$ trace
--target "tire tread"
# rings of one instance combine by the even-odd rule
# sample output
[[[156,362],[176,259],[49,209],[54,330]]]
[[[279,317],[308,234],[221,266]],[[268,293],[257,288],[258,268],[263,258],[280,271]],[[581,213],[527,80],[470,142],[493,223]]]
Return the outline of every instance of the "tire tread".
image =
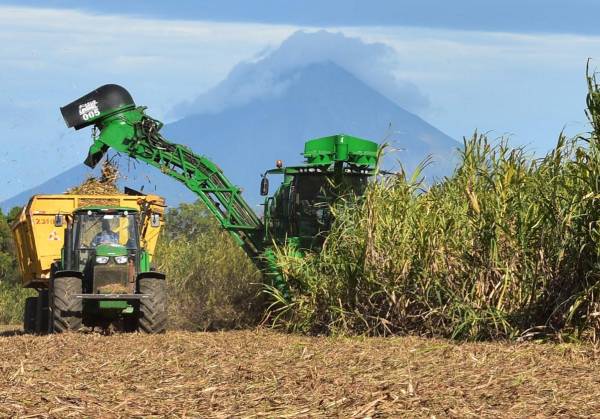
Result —
[[[70,331],[76,331],[80,329],[82,325],[82,317],[83,305],[82,300],[72,296],[82,292],[82,288],[81,279],[74,277],[60,277],[53,280],[52,302],[53,330],[60,333]],[[78,313],[78,315],[64,315],[65,312],[70,313]]]
[[[140,300],[140,306],[139,329],[146,333],[152,334],[165,333],[167,324],[167,296],[165,279],[148,277],[139,280],[139,292],[142,294],[148,294],[150,298],[144,298]]]

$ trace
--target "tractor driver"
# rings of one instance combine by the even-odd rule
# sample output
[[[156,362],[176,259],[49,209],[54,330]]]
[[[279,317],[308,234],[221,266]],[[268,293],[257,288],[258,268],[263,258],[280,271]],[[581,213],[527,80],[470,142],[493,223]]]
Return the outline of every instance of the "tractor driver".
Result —
[[[94,238],[91,243],[91,247],[95,247],[101,244],[118,244],[119,235],[111,230],[110,222],[106,219],[102,219],[102,231],[96,234]]]

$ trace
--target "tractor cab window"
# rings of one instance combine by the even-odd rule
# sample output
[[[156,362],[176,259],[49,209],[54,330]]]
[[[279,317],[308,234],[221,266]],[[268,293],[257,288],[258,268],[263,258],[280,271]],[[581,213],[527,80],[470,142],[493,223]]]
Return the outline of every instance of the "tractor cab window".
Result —
[[[74,238],[74,263],[78,270],[83,271],[90,269],[96,257],[98,247],[102,245],[125,247],[127,250],[128,257],[136,257],[138,245],[138,236],[136,218],[135,214],[124,211],[116,211],[111,213],[91,211],[78,213],[75,217],[73,228]]]
[[[86,249],[95,248],[100,244],[119,245],[131,249],[137,248],[137,235],[135,219],[133,214],[122,212],[108,214],[104,213],[89,212],[78,215],[77,224],[77,237],[76,248],[81,249]]]

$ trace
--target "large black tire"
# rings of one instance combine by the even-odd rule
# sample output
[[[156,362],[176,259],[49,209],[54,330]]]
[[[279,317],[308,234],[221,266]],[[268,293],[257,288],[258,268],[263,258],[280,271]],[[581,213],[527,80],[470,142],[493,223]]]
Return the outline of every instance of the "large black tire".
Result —
[[[148,294],[149,298],[142,298],[140,301],[140,306],[139,329],[145,333],[156,334],[165,332],[167,324],[167,298],[166,283],[164,279],[160,278],[147,277],[139,280],[138,286],[140,294]]]
[[[61,277],[53,279],[53,285],[51,295],[52,319],[52,328],[54,332],[59,332],[76,331],[80,329],[82,325],[82,314],[83,308],[82,299],[77,298],[73,295],[82,293],[82,283],[81,279],[74,277]]]
[[[138,329],[139,320],[137,316],[138,315],[130,315],[123,318],[121,323],[120,326],[120,330],[123,332],[128,333],[132,333],[137,331]]]
[[[51,332],[51,327],[49,319],[49,289],[43,289],[38,292],[36,312],[35,321],[35,333],[38,334],[43,335]]]
[[[31,334],[35,333],[36,329],[36,320],[38,297],[28,297],[25,301],[24,309],[23,324],[23,328],[25,333]]]

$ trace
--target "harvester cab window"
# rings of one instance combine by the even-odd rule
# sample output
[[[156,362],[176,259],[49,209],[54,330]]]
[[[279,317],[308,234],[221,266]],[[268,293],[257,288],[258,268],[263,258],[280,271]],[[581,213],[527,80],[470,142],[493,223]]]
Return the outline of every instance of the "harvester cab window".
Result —
[[[358,196],[363,195],[368,183],[368,176],[364,175],[346,175],[341,178],[341,183],[335,184],[332,179],[324,175],[301,175],[297,176],[296,187],[298,194],[297,200],[301,203],[303,201],[321,206],[331,203],[334,199],[351,194]]]
[[[330,183],[328,178],[323,175],[301,175],[296,177],[295,187],[296,193],[295,202],[297,214],[299,234],[302,236],[311,236],[329,228],[329,219]]]
[[[356,196],[361,196],[364,194],[369,181],[369,177],[365,175],[348,175],[343,177],[343,182],[342,187],[340,191],[340,195],[352,194]]]
[[[348,195],[360,196],[364,193],[365,189],[368,184],[368,176],[364,175],[348,174],[341,177],[341,183],[335,184],[332,177],[322,174],[305,174],[301,175],[297,175],[294,180],[294,199],[295,213],[294,215],[297,219],[299,236],[315,236],[330,229],[333,220],[330,207],[334,200],[342,196],[350,196]]]

